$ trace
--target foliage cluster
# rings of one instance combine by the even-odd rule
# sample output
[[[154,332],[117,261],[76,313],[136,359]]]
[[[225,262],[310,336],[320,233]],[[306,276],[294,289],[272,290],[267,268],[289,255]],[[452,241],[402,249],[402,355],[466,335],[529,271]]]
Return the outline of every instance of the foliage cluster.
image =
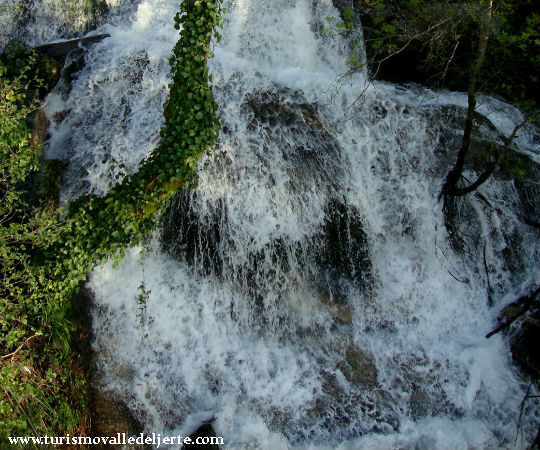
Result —
[[[221,24],[221,13],[218,2],[197,0],[190,3],[185,1],[175,19],[175,26],[178,30],[182,24],[181,37],[174,49],[170,62],[173,77],[170,86],[170,95],[164,111],[165,122],[160,132],[161,143],[144,162],[136,173],[125,178],[122,183],[113,187],[105,197],[87,196],[80,198],[70,206],[69,217],[75,218],[74,225],[68,234],[54,250],[69,256],[65,261],[72,267],[65,267],[65,273],[72,278],[79,274],[78,264],[92,264],[120,250],[120,256],[126,245],[140,241],[154,225],[154,216],[178,189],[192,186],[196,181],[196,166],[199,158],[205,150],[212,148],[219,133],[220,123],[210,84],[211,80],[205,61],[211,54],[211,36],[216,27]],[[49,254],[46,259],[54,258],[54,254]]]
[[[29,101],[25,96],[31,86],[25,69],[14,78],[6,77],[6,67],[0,65],[0,183],[0,263],[2,275],[0,282],[0,348],[2,353],[0,357],[0,442],[5,442],[8,435],[22,435],[73,430],[81,421],[85,407],[85,380],[74,364],[75,355],[69,345],[70,333],[74,331],[69,315],[71,284],[68,280],[51,279],[43,267],[33,261],[33,254],[50,246],[61,237],[62,229],[57,223],[58,211],[48,205],[29,206],[24,199],[23,184],[37,168],[40,148],[31,145],[30,134],[26,121],[27,115],[37,106],[35,98]]]
[[[448,173],[441,192],[445,207],[449,196],[463,196],[475,190],[486,181],[506,157],[506,152],[522,127],[534,120],[540,123],[539,109],[540,101],[537,95],[537,87],[540,76],[540,7],[534,0],[358,0],[354,3],[362,11],[364,36],[358,36],[354,42],[350,71],[339,78],[340,84],[365,65],[362,56],[365,48],[372,77],[398,82],[421,82],[437,88],[443,87],[467,91],[467,107],[462,140],[454,166]],[[464,164],[474,130],[478,92],[500,95],[526,112],[527,118],[515,127],[511,135],[505,138],[502,151],[494,152],[492,159],[475,181],[465,187],[459,186],[463,178]],[[354,18],[353,8],[349,6],[342,13],[343,22],[339,31],[350,37]]]
[[[493,11],[486,35],[489,39],[485,57],[484,69],[480,72],[477,85],[477,91],[501,95],[508,100],[529,111],[537,110],[539,102],[536,92],[536,88],[540,74],[540,9],[537,0],[405,0],[361,0],[356,2],[363,15],[364,40],[357,42],[357,47],[365,45],[372,74],[391,81],[417,81],[435,86],[467,91],[470,74],[477,57],[481,31],[487,10]]]
[[[220,130],[217,107],[212,94],[206,61],[211,55],[211,37],[217,26],[221,25],[221,12],[219,0],[197,0],[183,3],[175,19],[175,28],[181,29],[179,41],[170,60],[173,78],[170,86],[170,97],[164,110],[165,122],[160,132],[162,140],[136,173],[126,178],[102,197],[84,196],[70,205],[65,219],[59,223],[57,209],[32,208],[24,203],[20,185],[37,168],[39,151],[29,144],[29,132],[24,120],[33,106],[25,106],[23,96],[29,85],[24,74],[9,83],[2,77],[5,68],[0,68],[1,87],[0,104],[2,119],[0,126],[1,162],[0,167],[0,195],[4,198],[0,205],[0,254],[3,276],[0,288],[2,294],[0,343],[1,357],[0,386],[3,390],[0,402],[0,439],[5,440],[8,435],[22,435],[69,431],[79,420],[84,407],[84,394],[78,391],[84,384],[84,378],[75,374],[70,366],[72,355],[69,343],[72,330],[70,315],[70,300],[92,266],[110,257],[122,258],[125,247],[143,240],[155,225],[157,215],[167,201],[178,189],[192,186],[196,181],[196,164],[203,152],[213,146]],[[149,292],[143,287],[143,298]]]

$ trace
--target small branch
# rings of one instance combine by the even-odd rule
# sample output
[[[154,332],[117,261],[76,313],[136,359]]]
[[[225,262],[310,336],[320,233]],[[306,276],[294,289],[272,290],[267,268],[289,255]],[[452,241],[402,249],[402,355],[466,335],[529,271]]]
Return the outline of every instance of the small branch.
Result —
[[[486,277],[487,285],[488,301],[488,305],[492,307],[493,301],[491,293],[491,288],[487,263],[486,256],[486,249],[487,245],[485,242],[483,252],[483,259]]]
[[[36,334],[26,339],[25,340],[16,350],[8,354],[2,356],[1,359],[6,359],[10,358],[15,355],[32,339],[38,336],[41,336],[41,334]]]
[[[455,276],[447,269],[447,271],[452,277],[453,278],[457,281],[464,284],[467,284],[471,281],[465,278],[464,280],[459,279]]]
[[[444,80],[448,71],[449,67],[455,56],[455,54],[460,42],[459,39],[457,39],[451,55],[446,64],[442,74],[440,78],[441,84],[442,85],[444,84]]]
[[[518,421],[516,427],[516,436],[514,441],[514,445],[516,444],[519,433],[519,431],[521,427],[522,418],[524,411],[525,403],[526,401],[529,397],[529,393],[532,386],[532,381],[529,385],[525,395],[522,400],[520,404],[520,413],[518,419]]]
[[[487,180],[491,175],[494,171],[498,165],[497,163],[491,163],[488,167],[485,172],[480,175],[476,181],[467,187],[463,188],[451,187],[450,192],[453,195],[459,197],[463,196],[475,190]]]
[[[525,119],[522,122],[515,126],[511,134],[508,138],[505,138],[505,149],[507,148],[516,137],[519,130],[528,123],[532,121],[535,115],[539,113],[540,111],[540,110],[535,111],[535,112]]]
[[[470,283],[470,281],[468,278],[460,279],[456,277],[458,276],[453,275],[450,270],[447,269],[447,272],[457,281],[461,283],[466,284]],[[456,273],[460,273],[459,272],[450,262],[448,258],[444,252],[441,248],[437,247],[442,254],[445,258],[448,263],[452,269],[456,271]]]

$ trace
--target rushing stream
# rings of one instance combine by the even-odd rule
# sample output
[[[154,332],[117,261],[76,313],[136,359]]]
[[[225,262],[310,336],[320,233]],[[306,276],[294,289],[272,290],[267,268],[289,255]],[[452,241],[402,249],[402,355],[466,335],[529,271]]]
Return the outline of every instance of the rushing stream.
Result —
[[[459,93],[435,93],[418,86],[400,86],[379,82],[368,85],[354,115],[346,109],[366,88],[364,74],[335,91],[335,78],[345,72],[349,46],[341,37],[320,32],[330,16],[339,16],[330,0],[227,0],[223,35],[210,65],[224,126],[217,149],[200,160],[198,189],[177,198],[147,248],[131,248],[116,269],[108,263],[92,272],[94,347],[103,386],[127,404],[149,432],[189,434],[202,421],[215,417],[214,428],[230,448],[443,448],[526,447],[538,427],[538,401],[526,402],[519,429],[517,423],[527,383],[512,364],[507,342],[501,334],[485,340],[503,306],[538,283],[539,233],[518,220],[523,201],[538,202],[538,193],[496,176],[479,189],[491,206],[474,193],[455,206],[452,219],[459,237],[450,238],[438,198],[443,180],[455,156],[466,97]],[[167,59],[178,37],[172,23],[178,0],[145,0],[117,11],[118,16],[98,29],[112,36],[87,50],[85,66],[67,94],[60,88],[47,100],[46,111],[53,120],[46,155],[69,160],[63,195],[67,200],[87,191],[103,193],[125,172],[132,172],[158,142],[169,73]],[[492,123],[483,130],[491,140],[510,134],[521,113],[495,99],[482,98],[479,110]],[[521,132],[515,148],[538,159],[538,135],[532,127]],[[141,283],[150,293],[145,304],[138,302]],[[488,305],[488,278],[493,307]]]

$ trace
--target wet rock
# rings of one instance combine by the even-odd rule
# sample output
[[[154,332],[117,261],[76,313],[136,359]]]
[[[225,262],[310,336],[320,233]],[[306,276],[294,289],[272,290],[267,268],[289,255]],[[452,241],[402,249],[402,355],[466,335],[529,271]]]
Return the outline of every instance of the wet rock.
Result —
[[[36,73],[37,77],[43,80],[43,86],[40,90],[41,95],[39,96],[42,98],[54,88],[60,78],[61,72],[61,64],[55,59],[41,54],[38,58],[37,68]]]
[[[290,126],[296,124],[300,124],[303,122],[320,130],[324,130],[314,105],[309,104],[300,92],[283,89],[273,92],[270,91],[253,94],[249,94],[246,98],[246,104],[254,113],[256,119],[261,122],[270,124],[271,126],[280,125]],[[255,126],[255,122],[252,122],[251,126]]]
[[[182,446],[182,450],[219,450],[220,446],[216,443],[213,443],[211,438],[218,437],[211,423],[206,422],[201,425],[191,434],[189,436],[192,442],[197,442],[198,438],[200,443],[196,443],[187,445],[185,444]]]
[[[474,120],[470,146],[465,161],[465,169],[474,171],[479,174],[485,171],[488,164],[502,156],[500,164],[491,176],[499,180],[516,180],[524,182],[540,183],[540,164],[532,159],[528,155],[518,152],[510,147],[505,150],[504,145],[506,137],[501,134],[486,116],[476,112]],[[426,117],[430,123],[429,130],[438,140],[434,153],[437,158],[436,176],[444,177],[453,166],[461,143],[467,108],[453,105],[442,105],[430,111],[426,111]]]
[[[292,182],[291,189],[299,191],[310,188],[315,183],[321,191],[329,190],[334,191],[339,189],[335,181],[340,179],[343,171],[339,162],[341,157],[339,144],[326,129],[317,111],[316,105],[310,104],[300,92],[276,87],[276,91],[260,92],[248,95],[243,106],[244,112],[248,117],[248,131],[264,136],[266,141],[279,142],[283,160],[287,163],[286,168]],[[256,153],[265,152],[264,148],[255,145],[252,150]],[[265,155],[261,153],[261,160],[265,160]]]
[[[43,98],[55,85],[60,77],[61,64],[56,60],[31,48],[22,41],[18,39],[14,39],[5,46],[4,51],[0,56],[0,59],[7,69],[7,77],[18,77],[24,69],[28,69],[31,78],[41,79],[43,83],[38,83],[32,79],[28,93],[26,101],[30,103],[33,98],[34,91],[38,91],[39,98]]]
[[[370,388],[374,388],[378,386],[377,377],[377,369],[371,356],[352,342],[346,347],[344,360],[338,364],[338,367],[342,372],[347,380],[352,383]]]
[[[63,91],[63,95],[67,96],[71,90],[73,80],[75,79],[79,71],[84,67],[85,61],[85,51],[81,47],[70,52],[66,57],[61,72],[61,79],[64,85]]]
[[[329,316],[333,318],[334,322],[340,325],[351,325],[353,321],[353,312],[348,304],[344,303],[340,303],[334,302],[327,294],[321,300]]]
[[[45,18],[35,16],[40,13],[48,16],[47,26],[56,28],[55,34],[67,37],[71,37],[88,33],[102,23],[107,15],[109,8],[107,0],[66,0],[44,3],[45,8],[34,8],[35,0],[19,0],[18,5],[20,9],[19,17],[20,21],[18,28],[23,31],[27,24],[32,24],[36,22],[40,22]]]
[[[369,286],[371,275],[371,263],[368,249],[367,236],[363,229],[362,219],[359,212],[356,208],[346,204],[342,199],[332,198],[326,208],[326,215],[322,233],[316,240],[318,246],[316,250],[316,261],[322,275],[319,279],[319,285],[328,291],[333,303],[343,303],[347,295],[349,283],[358,288],[365,288]]]
[[[521,216],[523,221],[530,226],[537,228],[540,228],[540,181],[532,182],[515,179],[514,181],[514,185],[517,191],[519,198],[519,202],[521,206]]]
[[[335,432],[339,429],[339,435],[343,440],[357,437],[370,432],[382,432],[387,433],[399,430],[399,418],[391,413],[386,400],[380,396],[378,390],[372,388],[376,386],[365,385],[352,387],[344,385],[338,373],[323,370],[321,374],[322,384],[322,395],[318,396],[311,407],[306,410],[306,417],[311,425],[311,429]]]
[[[20,39],[12,39],[5,45],[2,57],[6,59],[3,61],[8,61],[17,64],[17,60],[21,60],[28,57],[32,51],[32,48],[25,43]]]
[[[90,395],[91,428],[90,433],[90,437],[97,437],[104,436],[115,437],[119,434],[125,433],[126,437],[139,437],[142,431],[142,427],[133,417],[130,411],[120,402],[114,399],[112,394],[93,388]],[[138,445],[136,444],[125,448],[136,450],[148,449],[152,447],[145,445]],[[116,445],[107,444],[100,447],[104,450],[109,450],[123,448]]]
[[[72,297],[71,301],[75,333],[72,339],[72,349],[79,356],[76,360],[77,365],[87,376],[89,387],[87,401],[90,420],[90,428],[87,432],[91,438],[103,436],[113,437],[125,433],[126,437],[139,437],[142,431],[142,427],[122,401],[118,400],[114,394],[103,389],[99,381],[99,376],[94,365],[95,363],[94,354],[91,343],[93,334],[92,329],[91,309],[94,302],[94,294],[85,284],[81,284],[79,291]],[[127,446],[108,445],[99,447],[105,450],[113,449],[150,450],[150,446],[140,445]]]
[[[420,420],[429,415],[433,412],[433,406],[432,401],[428,393],[420,388],[415,388],[412,392],[409,399],[409,411],[410,415],[413,420]]]
[[[53,114],[52,119],[56,124],[58,124],[64,121],[66,117],[70,114],[72,110],[70,109],[66,109],[68,110],[63,110],[55,113]]]
[[[338,144],[325,129],[314,105],[310,105],[300,93],[281,89],[275,92],[263,92],[248,95],[242,107],[248,119],[248,128],[255,133],[264,135],[264,141],[279,142],[285,169],[290,176],[290,189],[300,192],[304,189],[312,189],[315,185],[323,192],[327,190],[336,191],[335,181],[341,171],[337,163],[340,157]],[[197,265],[205,273],[213,272],[220,274],[229,263],[226,259],[227,252],[225,248],[233,244],[224,240],[228,226],[223,203],[217,202],[210,212],[201,217],[198,211],[196,198],[186,193],[178,193],[167,212],[162,240],[165,249],[178,257],[183,257],[191,264]],[[287,242],[277,239],[258,252],[248,256],[250,266],[247,270],[256,271],[257,267],[267,256],[286,271],[290,250]],[[265,146],[253,145],[253,152],[260,160],[262,165],[268,164]],[[251,283],[253,277],[245,273],[241,278]],[[215,164],[226,164],[227,154],[220,157],[224,160]]]
[[[510,345],[513,359],[523,372],[529,375],[536,383],[540,383],[540,347],[538,344],[540,341],[540,307],[537,303],[530,311],[526,313],[512,325],[506,332],[509,337]],[[524,305],[514,302],[505,307],[499,315],[499,322],[504,323],[511,319],[521,312]]]
[[[54,85],[61,78],[64,84],[63,92],[66,96],[71,89],[71,84],[77,73],[84,67],[85,61],[85,55],[86,49],[95,44],[110,36],[106,33],[77,39],[46,44],[34,48],[41,55],[49,60],[54,61],[58,64],[60,69]]]
[[[484,261],[485,234],[489,232],[492,240],[488,247],[484,270],[488,279],[489,302],[493,296],[502,295],[503,285],[500,275],[500,269],[505,270],[505,276],[517,283],[522,282],[518,278],[524,271],[523,264],[519,252],[514,250],[521,247],[525,239],[538,239],[534,235],[534,224],[540,223],[540,165],[525,154],[516,151],[510,148],[504,149],[505,138],[484,115],[476,114],[474,121],[474,129],[470,147],[465,160],[465,185],[472,182],[487,169],[489,164],[496,161],[502,156],[500,163],[488,180],[487,184],[477,190],[462,197],[446,197],[445,202],[445,225],[450,234],[451,243],[456,251],[466,254],[477,261]],[[432,132],[437,137],[438,143],[434,151],[434,164],[426,169],[426,174],[442,182],[455,163],[461,142],[466,111],[464,107],[452,106],[443,106],[425,112]],[[485,186],[497,185],[498,194],[485,195]],[[490,268],[490,261],[504,261],[504,267]],[[507,206],[503,209],[499,207],[503,202]],[[532,223],[533,227],[525,226]]]
[[[424,112],[429,123],[429,129],[432,134],[437,137],[437,145],[434,152],[438,159],[438,176],[445,176],[453,165],[461,144],[467,108],[454,105],[443,105]],[[465,162],[465,168],[479,172],[485,170],[486,164],[492,161],[503,150],[505,138],[495,127],[488,118],[479,113],[475,113],[470,147]],[[517,153],[509,148],[510,155]]]
[[[196,205],[191,193],[187,191],[180,191],[174,197],[164,215],[164,225],[161,237],[163,248],[170,254],[180,259],[184,259],[190,264],[194,266],[204,274],[214,273],[221,274],[223,266],[223,259],[220,249],[222,245],[222,237],[223,215],[220,207],[216,208],[213,214],[206,215],[204,219],[197,214]]]
[[[31,144],[34,149],[41,149],[45,141],[47,134],[48,120],[43,108],[39,108],[29,116],[26,119],[29,124],[32,131],[31,140]]]
[[[6,45],[0,59],[8,69],[7,75],[11,77],[17,76],[24,68],[29,67],[29,73],[42,80],[41,84],[32,81],[30,93],[37,90],[39,98],[43,99],[54,87],[62,77],[69,89],[70,83],[74,76],[84,65],[84,50],[90,46],[110,36],[107,33],[98,35],[43,45],[32,48],[19,39],[13,39]],[[29,96],[26,101],[31,101],[33,97]]]
[[[540,383],[540,350],[538,344],[540,341],[540,313],[537,311],[526,316],[519,330],[511,339],[511,349],[513,358],[523,371],[538,383]]]

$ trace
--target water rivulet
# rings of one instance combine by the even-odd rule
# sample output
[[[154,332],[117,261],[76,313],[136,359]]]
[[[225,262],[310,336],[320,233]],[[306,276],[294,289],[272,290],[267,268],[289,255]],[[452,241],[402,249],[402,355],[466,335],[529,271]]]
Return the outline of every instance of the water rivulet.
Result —
[[[178,195],[165,214],[161,227],[147,247],[131,249],[117,268],[107,264],[92,272],[94,345],[102,386],[124,401],[150,432],[187,435],[199,422],[215,417],[215,431],[224,437],[227,448],[330,448],[436,448],[525,447],[533,438],[539,421],[535,399],[525,402],[519,431],[516,427],[527,382],[512,364],[504,336],[484,339],[501,307],[535,285],[540,251],[538,231],[524,223],[524,217],[538,221],[538,171],[532,162],[520,167],[520,182],[501,169],[476,193],[453,203],[445,219],[437,196],[457,151],[466,95],[376,82],[366,88],[356,115],[343,115],[366,85],[361,74],[335,93],[332,82],[346,70],[348,44],[339,37],[320,33],[329,16],[338,16],[330,0],[227,0],[223,37],[209,63],[223,125],[218,147],[199,161],[197,189]],[[112,36],[87,50],[86,63],[66,96],[59,90],[45,105],[52,122],[47,154],[68,160],[63,197],[71,199],[84,192],[104,193],[122,174],[132,172],[158,142],[169,72],[167,60],[177,38],[172,21],[178,6],[175,0],[143,0],[129,18],[103,27]],[[480,159],[487,140],[498,141],[522,120],[518,110],[486,96],[480,104],[479,136],[475,138],[473,154]],[[538,158],[538,135],[528,127],[515,142],[515,151]]]

